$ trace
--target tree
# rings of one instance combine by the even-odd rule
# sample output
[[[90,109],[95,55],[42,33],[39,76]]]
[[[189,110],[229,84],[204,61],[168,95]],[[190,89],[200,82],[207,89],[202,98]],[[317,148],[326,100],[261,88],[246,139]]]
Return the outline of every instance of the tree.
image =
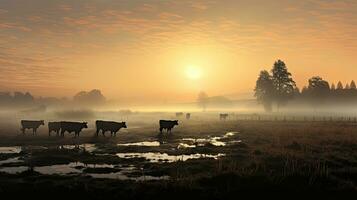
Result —
[[[264,70],[262,71],[261,71],[259,76],[256,82],[256,85],[254,90],[255,92],[255,98],[256,96],[258,102],[263,105],[266,111],[271,112],[272,110],[272,106],[274,90],[274,86],[272,77],[269,73],[268,71]]]
[[[77,102],[81,104],[88,104],[92,105],[96,104],[99,105],[105,103],[106,99],[103,95],[100,90],[95,89],[88,92],[84,91],[82,91],[76,94],[73,98],[75,102]]]
[[[197,103],[199,107],[201,107],[203,110],[204,111],[206,110],[208,102],[208,96],[205,92],[201,91],[198,95]]]
[[[274,93],[274,98],[277,104],[278,110],[283,105],[287,103],[287,101],[293,97],[296,85],[295,81],[291,78],[291,73],[289,73],[285,63],[283,61],[279,60],[274,63],[274,64],[273,68],[271,72],[272,72],[273,83],[275,92]]]
[[[341,81],[339,81],[337,85],[337,90],[343,90],[343,86]]]
[[[316,76],[309,79],[308,91],[308,95],[310,98],[310,100],[314,106],[316,106],[322,103],[328,96],[330,92],[330,87],[328,82],[324,80],[320,77],[318,76]]]
[[[332,83],[331,88],[332,91],[336,90],[336,87],[334,83]]]
[[[346,90],[349,90],[350,89],[350,85],[347,83],[345,87]]]
[[[350,89],[355,90],[357,89],[356,84],[354,81],[355,80],[352,80],[350,85]]]

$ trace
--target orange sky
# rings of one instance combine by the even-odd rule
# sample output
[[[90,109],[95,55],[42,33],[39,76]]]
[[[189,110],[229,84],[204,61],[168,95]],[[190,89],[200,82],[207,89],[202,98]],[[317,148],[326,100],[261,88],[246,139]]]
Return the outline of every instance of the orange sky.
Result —
[[[281,59],[286,62],[299,87],[303,87],[311,76],[318,75],[332,82],[357,80],[357,60],[355,56],[357,52],[357,2],[353,0],[277,0],[273,1],[259,0],[137,0],[50,0],[1,0],[0,5],[0,90],[14,91],[12,90],[29,91],[38,96],[72,96],[80,90],[99,89],[110,99],[122,99],[128,101],[140,101],[144,100],[172,102],[193,101],[201,89],[211,95],[241,94],[252,93],[257,75],[261,69],[270,69],[275,59]],[[187,75],[187,68],[194,68],[199,71],[201,77],[194,79]]]

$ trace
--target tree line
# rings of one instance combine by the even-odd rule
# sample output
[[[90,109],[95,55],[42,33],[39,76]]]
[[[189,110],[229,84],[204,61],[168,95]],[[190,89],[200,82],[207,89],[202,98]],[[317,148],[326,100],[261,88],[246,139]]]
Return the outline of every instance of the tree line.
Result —
[[[296,85],[296,84],[284,61],[278,59],[274,64],[270,72],[266,70],[261,71],[256,82],[256,85],[254,90],[257,101],[264,106],[264,109],[269,112],[272,112],[275,104],[277,111],[283,106],[284,106],[290,101],[301,102],[310,105],[316,109],[317,108],[323,105],[329,104],[346,103],[350,104],[357,103],[357,89],[355,81],[352,80],[350,84],[343,85],[341,81],[339,81],[336,86],[333,82],[330,86],[330,83],[319,76],[314,76],[308,80],[308,85],[303,87],[301,91]]]
[[[95,89],[90,91],[82,91],[75,94],[71,100],[66,98],[45,97],[41,97],[35,98],[31,93],[27,92],[0,92],[0,107],[9,107],[7,108],[16,107],[26,107],[40,105],[47,105],[45,106],[54,105],[72,104],[87,105],[101,105],[105,103],[106,99],[100,90]]]

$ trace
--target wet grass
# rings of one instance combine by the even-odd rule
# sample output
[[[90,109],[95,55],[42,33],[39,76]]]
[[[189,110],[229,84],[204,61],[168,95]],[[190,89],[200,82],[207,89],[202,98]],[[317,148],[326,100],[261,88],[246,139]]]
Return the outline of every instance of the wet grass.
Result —
[[[39,136],[38,141],[28,137],[16,137],[9,139],[5,138],[1,140],[0,145],[7,144],[11,146],[32,146],[41,145],[48,149],[26,149],[19,154],[1,155],[0,159],[5,159],[20,155],[27,165],[36,166],[44,166],[56,164],[67,164],[73,162],[81,162],[87,164],[111,164],[125,166],[135,166],[138,170],[128,174],[128,176],[169,176],[170,180],[150,181],[124,181],[105,179],[95,179],[82,174],[69,176],[43,175],[29,171],[16,175],[0,173],[0,192],[11,192],[20,189],[32,193],[36,191],[45,193],[51,191],[64,195],[64,191],[83,198],[96,199],[107,197],[135,199],[141,198],[148,199],[152,198],[161,199],[172,195],[176,200],[180,197],[218,199],[253,191],[289,191],[298,193],[319,192],[357,192],[357,124],[352,123],[302,122],[264,122],[242,121],[227,121],[225,122],[191,122],[176,129],[172,135],[158,136],[154,130],[136,129],[129,132],[129,136],[119,135],[115,138],[104,137],[94,138],[89,136],[80,138],[51,138]],[[170,155],[209,154],[223,153],[227,155],[217,160],[206,158],[168,163],[151,163],[142,158],[133,158],[129,159],[119,158],[114,154],[126,152],[135,153],[155,152],[166,153]],[[191,148],[177,148],[182,138],[204,138],[221,136],[230,131],[238,132],[231,138],[225,138],[221,141],[241,140],[241,143],[234,143],[220,147],[208,144]],[[92,143],[98,148],[91,153],[80,149],[59,149],[55,146],[67,144],[83,144]],[[118,143],[143,142],[141,141],[160,141],[161,145],[156,147],[144,146],[117,146]],[[86,173],[104,173],[119,172],[120,168],[83,168]],[[22,163],[12,163],[7,166],[20,166]]]

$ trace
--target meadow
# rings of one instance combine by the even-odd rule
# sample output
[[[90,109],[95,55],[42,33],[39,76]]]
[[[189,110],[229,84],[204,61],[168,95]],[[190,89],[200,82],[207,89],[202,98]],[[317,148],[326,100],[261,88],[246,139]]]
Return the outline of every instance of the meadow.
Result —
[[[246,118],[232,118],[221,122],[215,113],[203,116],[195,115],[190,120],[180,119],[179,126],[175,127],[172,134],[159,135],[156,118],[175,118],[172,113],[145,113],[122,118],[128,122],[128,129],[122,129],[116,137],[104,136],[94,137],[94,126],[86,130],[77,138],[67,134],[64,138],[53,135],[49,137],[45,127],[42,127],[38,135],[21,135],[16,129],[16,123],[1,129],[0,144],[0,193],[7,195],[27,195],[44,196],[54,194],[61,199],[69,196],[91,199],[107,198],[142,199],[153,199],[197,197],[212,199],[219,199],[246,194],[258,195],[260,190],[266,193],[277,192],[288,192],[297,194],[338,192],[342,194],[355,193],[357,188],[357,124],[353,120],[337,121],[273,120],[254,120]]]

